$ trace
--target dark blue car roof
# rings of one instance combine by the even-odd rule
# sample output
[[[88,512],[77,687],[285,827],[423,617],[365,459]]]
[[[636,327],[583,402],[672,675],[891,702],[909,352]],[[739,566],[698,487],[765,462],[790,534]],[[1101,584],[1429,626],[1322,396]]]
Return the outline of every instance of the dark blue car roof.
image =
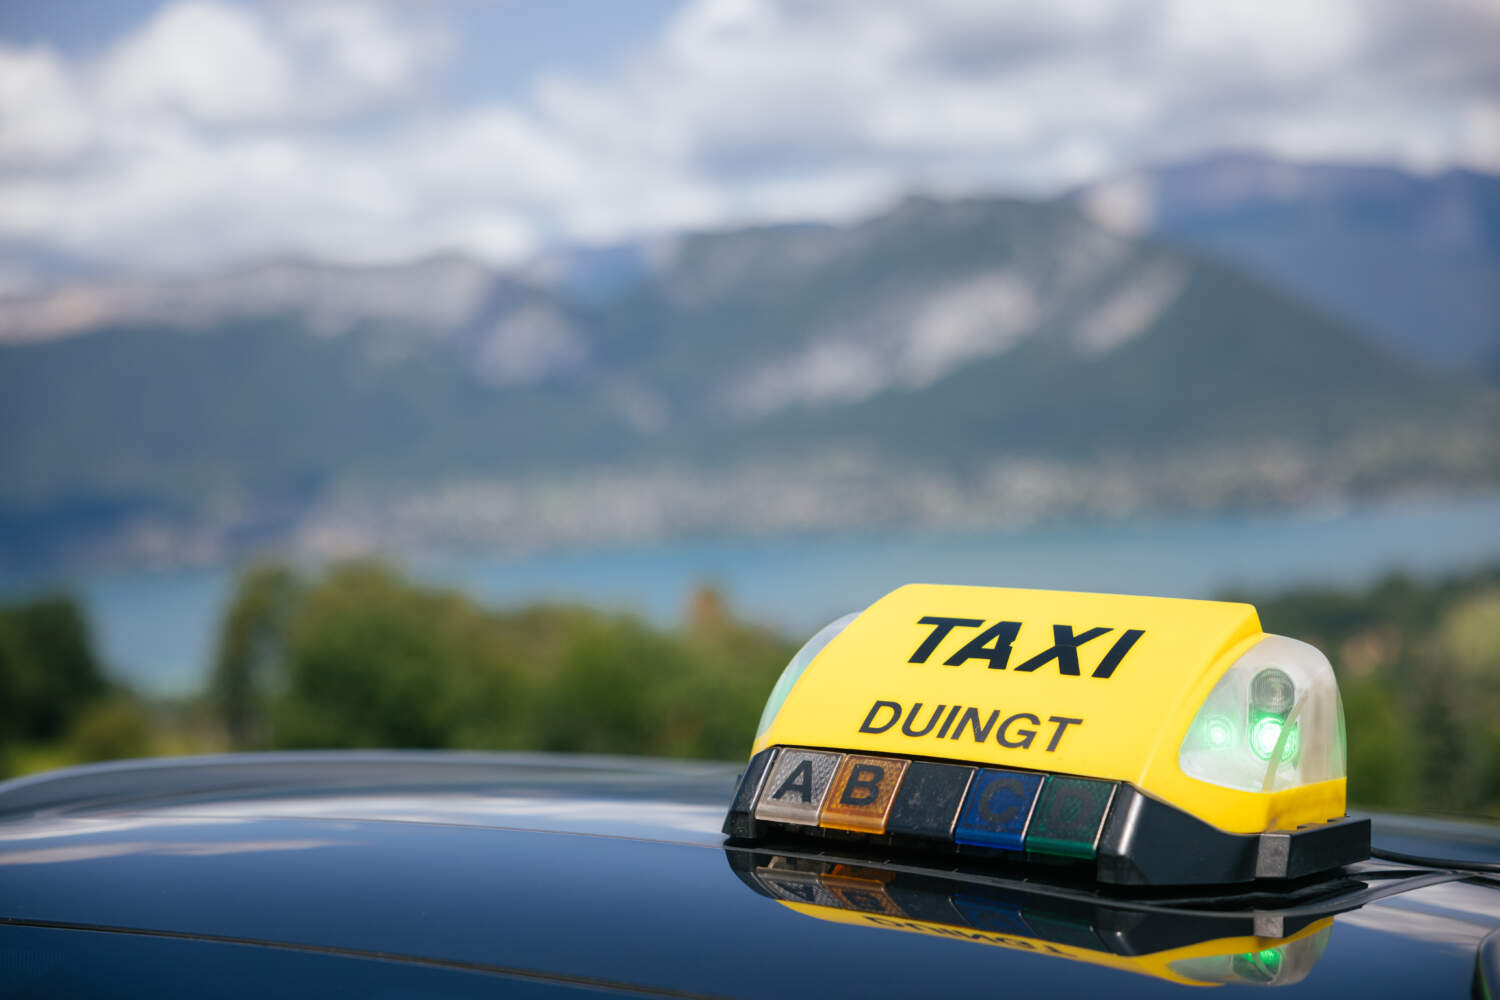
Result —
[[[617,758],[441,753],[311,753],[100,764],[0,785],[0,975],[9,995],[160,993],[360,995],[599,992],[708,996],[1153,995],[1179,987],[1149,972],[1150,958],[1211,937],[1318,935],[1318,952],[1285,993],[1467,995],[1474,987],[1477,949],[1500,925],[1500,891],[1485,877],[1371,861],[1334,877],[1269,891],[1265,886],[1226,892],[1109,894],[1029,870],[946,866],[910,858],[836,856],[794,845],[731,846],[718,831],[739,770],[736,766]],[[1396,850],[1500,861],[1500,838],[1491,826],[1376,816],[1375,842]]]

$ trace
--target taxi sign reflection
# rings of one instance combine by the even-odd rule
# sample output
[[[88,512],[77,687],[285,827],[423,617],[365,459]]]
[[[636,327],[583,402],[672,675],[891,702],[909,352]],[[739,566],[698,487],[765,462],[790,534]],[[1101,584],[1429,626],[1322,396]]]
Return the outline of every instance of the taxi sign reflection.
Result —
[[[1332,914],[1318,914],[1280,923],[1278,936],[1267,936],[1255,912],[1183,915],[1177,912],[1158,912],[1099,899],[1090,902],[1017,888],[999,888],[936,875],[916,875],[831,860],[733,850],[727,854],[732,869],[747,886],[798,913],[821,920],[991,946],[1065,960],[1085,962],[1199,987],[1230,983],[1270,986],[1288,985],[1303,980],[1325,950],[1332,928]]]

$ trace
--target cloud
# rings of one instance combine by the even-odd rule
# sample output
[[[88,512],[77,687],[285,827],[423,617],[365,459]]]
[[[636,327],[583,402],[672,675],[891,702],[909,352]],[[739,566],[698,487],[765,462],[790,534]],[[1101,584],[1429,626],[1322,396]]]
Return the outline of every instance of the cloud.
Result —
[[[88,143],[93,127],[81,98],[63,63],[51,52],[41,48],[17,49],[0,47],[0,163],[10,166],[23,167],[47,163],[76,154]]]
[[[896,197],[903,189],[1053,191],[1133,166],[1231,146],[1260,148],[1295,157],[1392,160],[1423,168],[1500,166],[1500,7],[1486,0],[1080,0],[928,0],[688,0],[648,44],[587,75],[544,72],[520,92],[465,94],[463,101],[438,102],[433,82],[455,67],[473,77],[504,52],[504,40],[467,37],[464,6],[190,0],[166,4],[105,50],[85,56],[0,44],[0,245],[122,266],[187,269],[291,250],[344,260],[384,259],[453,248],[511,262],[550,242],[593,240],[743,220],[849,217]]]
[[[117,45],[94,73],[93,85],[106,111],[126,115],[157,111],[181,113],[199,122],[213,123],[282,121],[347,113],[404,92],[444,45],[441,35],[398,24],[379,8],[341,3],[296,4],[278,9],[274,17],[256,8],[203,0],[191,0],[162,7],[141,29]]]
[[[473,246],[485,252],[516,255],[533,241],[524,220],[429,215],[420,171],[402,170],[410,100],[420,95],[425,73],[443,58],[449,45],[441,26],[400,20],[385,8],[332,2],[260,7],[193,0],[163,6],[139,28],[94,58],[67,60],[51,49],[0,46],[0,241],[12,247],[35,248],[105,265],[189,269],[290,250],[348,260],[426,252],[440,245]],[[384,113],[403,120],[396,131],[361,142],[343,133],[366,116]]]
[[[144,28],[117,47],[98,72],[98,95],[108,109],[124,115],[156,110],[179,111],[195,119],[212,122],[270,118],[285,115],[296,94],[292,64],[260,18],[251,12],[216,3],[196,2],[163,8]]]
[[[868,0],[811,5],[787,0],[703,0],[687,10],[637,73],[615,85],[613,119],[650,117],[664,134],[679,135],[695,165],[712,176],[737,178],[741,191],[778,174],[840,169],[877,160],[910,183],[1010,184],[1045,191],[1147,156],[1179,155],[1228,143],[1279,142],[1295,149],[1296,123],[1351,115],[1360,118],[1360,153],[1402,157],[1425,141],[1460,159],[1463,152],[1432,118],[1453,95],[1453,80],[1495,61],[1468,42],[1468,66],[1454,66],[1448,34],[1430,28],[1407,41],[1393,37],[1424,15],[1468,22],[1466,33],[1499,42],[1500,10],[1477,3],[1395,4],[1382,0],[1325,0],[1315,5],[1283,0],[1156,0],[1047,3]],[[1494,105],[1496,92],[1476,89],[1471,97]]]

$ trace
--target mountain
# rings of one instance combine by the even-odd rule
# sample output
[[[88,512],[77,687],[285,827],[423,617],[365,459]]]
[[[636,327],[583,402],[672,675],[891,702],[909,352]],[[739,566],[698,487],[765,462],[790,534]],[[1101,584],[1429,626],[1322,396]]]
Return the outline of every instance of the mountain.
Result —
[[[502,275],[454,257],[370,270],[285,261],[193,281],[90,284],[0,305],[0,560],[34,560],[82,549],[210,556],[275,541],[330,547],[438,541],[536,543],[703,531],[777,530],[891,522],[986,523],[1069,513],[1291,501],[1401,488],[1495,481],[1500,462],[1494,388],[1416,367],[1378,349],[1337,319],[1208,257],[1102,228],[1068,202],[913,198],[853,226],[783,225],[684,235],[632,256]]]
[[[1295,164],[1260,155],[1238,153],[1135,171],[1077,191],[1070,197],[1095,220],[1119,232],[1153,236],[1215,256],[1327,310],[1397,354],[1439,370],[1481,372],[1500,377],[1500,177],[1457,169],[1425,177],[1386,167],[1331,164]]]

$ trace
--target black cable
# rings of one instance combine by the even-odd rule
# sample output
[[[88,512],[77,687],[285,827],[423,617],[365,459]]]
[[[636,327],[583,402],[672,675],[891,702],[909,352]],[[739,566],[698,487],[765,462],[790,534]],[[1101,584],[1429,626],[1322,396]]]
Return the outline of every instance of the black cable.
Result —
[[[1448,859],[1408,854],[1372,847],[1370,856],[1384,860],[1432,868],[1500,874],[1500,863],[1471,860]]]

